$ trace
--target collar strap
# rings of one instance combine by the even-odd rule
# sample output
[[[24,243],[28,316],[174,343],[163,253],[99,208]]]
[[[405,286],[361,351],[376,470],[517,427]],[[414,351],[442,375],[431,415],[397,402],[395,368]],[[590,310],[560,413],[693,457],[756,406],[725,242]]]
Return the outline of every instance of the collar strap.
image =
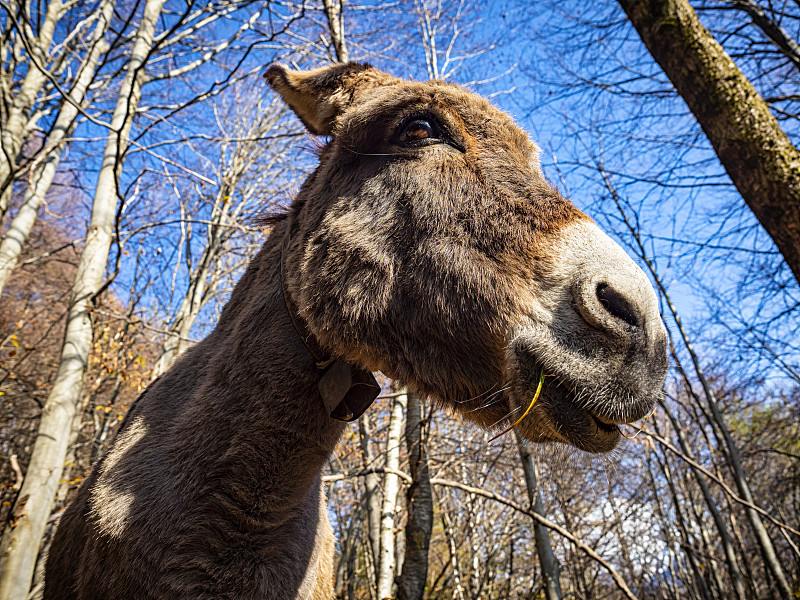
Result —
[[[289,240],[288,229],[281,250],[280,280],[284,303],[294,328],[310,355],[314,358],[319,379],[317,387],[329,416],[336,420],[349,422],[355,420],[363,414],[379,394],[381,389],[372,373],[341,359],[331,357],[321,346],[315,336],[311,333],[286,288],[285,263],[284,256]]]

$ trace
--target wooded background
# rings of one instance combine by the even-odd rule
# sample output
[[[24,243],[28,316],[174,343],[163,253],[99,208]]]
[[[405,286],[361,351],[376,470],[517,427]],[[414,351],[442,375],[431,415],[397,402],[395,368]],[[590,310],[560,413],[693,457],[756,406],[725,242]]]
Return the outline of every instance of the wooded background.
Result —
[[[542,147],[544,169],[551,182],[615,236],[653,279],[670,335],[671,367],[662,404],[614,453],[594,457],[558,445],[531,446],[511,433],[497,439],[385,381],[381,400],[347,430],[326,474],[332,523],[337,535],[336,592],[343,599],[615,598],[748,599],[800,597],[800,160],[800,1],[787,0],[620,0],[475,3],[455,0],[166,2],[162,0],[0,0],[0,525],[0,600],[40,597],[44,554],[63,508],[109,442],[133,399],[186,348],[209,332],[235,281],[266,236],[256,217],[286,203],[313,167],[319,140],[308,135],[261,79],[266,66],[276,61],[306,68],[347,60],[367,61],[398,76],[459,82],[508,110]]]

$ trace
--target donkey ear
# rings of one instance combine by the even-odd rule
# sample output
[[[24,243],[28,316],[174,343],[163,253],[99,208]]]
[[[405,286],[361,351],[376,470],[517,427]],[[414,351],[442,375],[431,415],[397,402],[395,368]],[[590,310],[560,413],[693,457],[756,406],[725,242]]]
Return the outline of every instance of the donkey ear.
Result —
[[[271,65],[265,75],[271,86],[297,115],[311,133],[330,136],[335,119],[352,101],[357,88],[379,84],[381,79],[391,79],[391,77],[367,64],[357,63],[343,63],[308,71],[293,71],[279,64]]]

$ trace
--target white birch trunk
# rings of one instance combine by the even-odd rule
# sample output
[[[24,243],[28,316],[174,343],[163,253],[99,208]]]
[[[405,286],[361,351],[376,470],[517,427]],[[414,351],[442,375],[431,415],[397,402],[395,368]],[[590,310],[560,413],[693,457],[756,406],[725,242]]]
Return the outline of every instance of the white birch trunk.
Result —
[[[338,62],[345,63],[349,61],[349,54],[346,45],[344,33],[343,14],[343,0],[323,0],[323,6],[327,17],[332,44],[334,48],[335,56]]]
[[[50,47],[56,25],[65,12],[64,4],[59,0],[52,0],[49,4],[37,38],[32,40],[31,55],[28,59],[28,69],[19,90],[9,111],[7,122],[3,124],[0,140],[2,147],[0,154],[0,224],[7,211],[12,189],[12,176],[17,156],[22,146],[28,112],[33,105],[46,78],[45,74],[34,64],[34,59],[41,68],[45,68],[47,61],[47,53]],[[19,32],[21,36],[26,32]]]
[[[449,516],[446,509],[442,511],[443,520],[450,553],[451,567],[453,571],[453,577],[452,596],[453,600],[465,600],[464,590],[461,581],[461,571],[458,559],[458,549],[455,542],[455,536],[452,521]]]
[[[99,12],[98,21],[93,34],[91,47],[81,66],[78,78],[68,95],[72,102],[64,101],[46,145],[49,149],[37,162],[32,171],[29,184],[18,212],[12,221],[0,245],[0,297],[10,276],[17,264],[22,251],[36,220],[38,212],[51,185],[64,148],[64,141],[68,135],[78,114],[78,106],[83,100],[86,92],[94,77],[99,58],[107,49],[107,44],[103,40],[115,7],[115,0],[104,0],[98,8]]]
[[[396,562],[394,533],[395,527],[395,514],[400,482],[397,475],[387,472],[384,478],[384,493],[381,514],[380,543],[380,556],[378,582],[378,600],[384,600],[393,598],[394,579],[396,568]],[[386,456],[386,470],[399,470],[400,448],[400,440],[402,431],[407,398],[404,393],[393,398],[388,434]]]
[[[71,423],[81,403],[81,390],[92,344],[92,299],[102,285],[112,237],[117,205],[117,173],[119,157],[125,149],[144,72],[144,64],[150,51],[157,20],[165,0],[147,0],[132,53],[126,77],[122,85],[115,110],[94,198],[91,221],[73,286],[67,318],[67,325],[56,380],[44,407],[36,440],[24,482],[14,509],[21,516],[15,525],[6,527],[0,546],[0,600],[17,600],[26,596],[30,586],[40,543],[59,483],[68,447]]]
[[[482,598],[478,592],[481,586],[481,580],[480,576],[481,568],[481,540],[478,539],[479,534],[478,529],[481,523],[481,512],[475,509],[476,499],[475,494],[469,494],[469,503],[473,512],[468,524],[468,528],[472,555],[470,573],[470,585],[472,597],[478,600]]]
[[[200,312],[208,299],[209,277],[215,262],[221,253],[225,237],[222,233],[223,227],[231,221],[230,209],[223,199],[232,195],[235,187],[235,178],[232,187],[224,186],[218,192],[213,210],[207,241],[197,267],[192,271],[188,288],[177,313],[165,337],[161,355],[153,368],[153,378],[157,377],[164,373],[189,346],[189,334]],[[212,282],[210,289],[214,289],[216,284]],[[240,204],[235,212],[242,208]]]

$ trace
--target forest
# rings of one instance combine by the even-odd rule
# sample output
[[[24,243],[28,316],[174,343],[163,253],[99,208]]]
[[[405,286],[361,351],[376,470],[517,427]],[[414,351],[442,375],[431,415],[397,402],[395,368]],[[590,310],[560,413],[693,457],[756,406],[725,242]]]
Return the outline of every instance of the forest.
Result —
[[[375,404],[346,430],[322,475],[335,539],[335,595],[341,600],[648,599],[800,599],[800,150],[800,2],[793,0],[565,0],[473,2],[466,0],[38,0],[0,1],[0,600],[41,599],[47,553],[64,509],[111,443],[134,400],[186,351],[212,331],[236,283],[271,231],[270,216],[287,207],[316,165],[327,138],[310,134],[263,77],[272,63],[305,70],[349,61],[366,62],[400,78],[457,83],[510,114],[539,147],[547,182],[586,213],[634,259],[653,284],[668,337],[669,368],[662,398],[651,416],[621,429],[625,440],[610,453],[589,454],[563,444],[534,444],[500,426],[487,431],[376,372],[382,390]]]

